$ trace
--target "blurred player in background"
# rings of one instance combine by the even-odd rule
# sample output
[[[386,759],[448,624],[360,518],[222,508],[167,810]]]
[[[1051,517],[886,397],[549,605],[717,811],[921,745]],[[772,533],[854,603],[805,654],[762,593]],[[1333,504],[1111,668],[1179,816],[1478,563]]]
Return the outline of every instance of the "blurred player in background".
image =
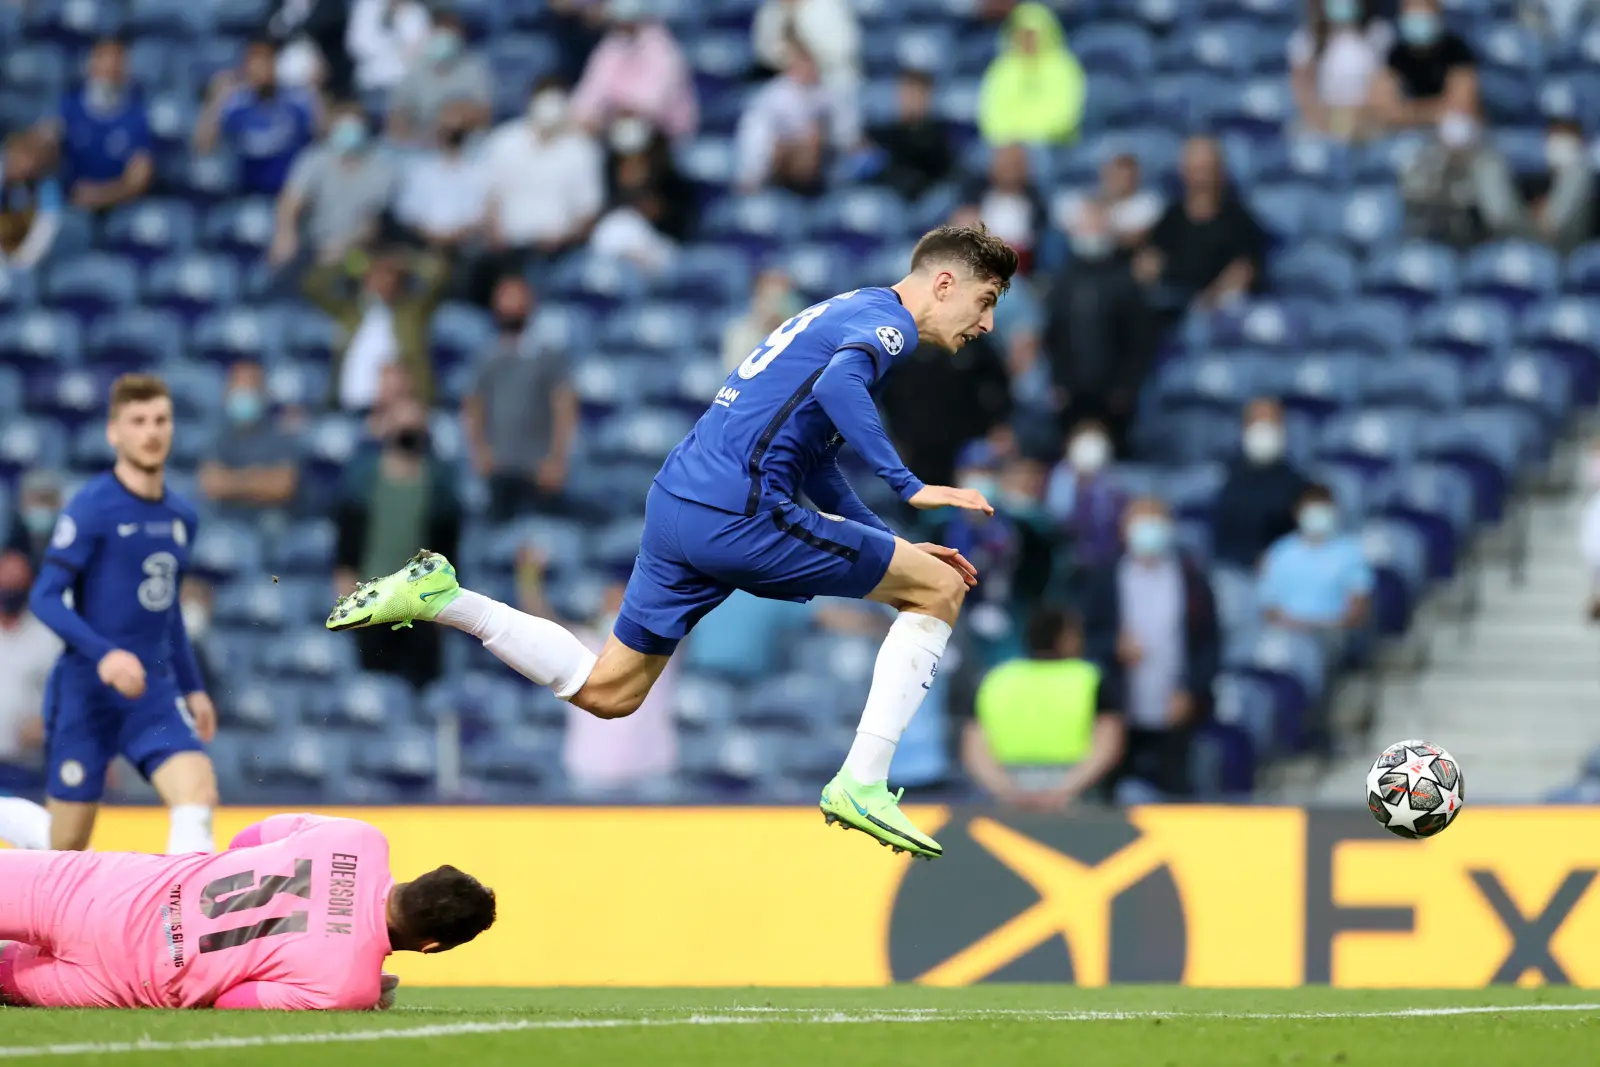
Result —
[[[165,384],[154,376],[131,374],[116,379],[110,394],[107,435],[116,458],[113,469],[88,481],[60,515],[30,601],[31,611],[67,644],[50,678],[45,703],[47,788],[52,849],[85,849],[89,845],[109,766],[117,755],[125,756],[154,787],[170,811],[169,854],[213,851],[211,821],[218,794],[215,773],[203,746],[215,733],[217,719],[179,610],[178,595],[196,530],[195,508],[166,489],[163,474],[173,439],[173,405]]]
[[[925,485],[904,467],[879,420],[871,390],[923,340],[951,351],[993,329],[994,309],[1017,267],[1017,253],[983,229],[945,226],[926,234],[914,249],[908,275],[892,287],[854,290],[808,308],[781,324],[733,371],[693,430],[667,459],[648,495],[642,543],[612,635],[598,657],[561,626],[460,588],[448,560],[425,550],[394,575],[364,584],[338,602],[326,623],[333,630],[430,620],[471,633],[518,672],[602,719],[629,715],[639,707],[679,642],[702,617],[738,589],[772,599],[806,601],[818,595],[873,599],[899,611],[877,657],[870,694],[849,756],[820,799],[825,817],[926,859],[943,854],[939,844],[913,826],[885,785],[895,748],[932,682],[967,591],[978,579],[970,563],[950,548],[901,540],[859,500],[838,466],[837,453],[847,440],[902,500],[919,510],[951,506],[993,515],[993,507],[975,490]],[[802,492],[820,511],[799,505]]]
[[[241,831],[223,855],[155,856],[120,853],[0,853],[0,1004],[43,1007],[202,1008],[288,1010],[366,1010],[391,1007],[398,978],[381,973],[384,959],[395,951],[441,952],[469,942],[492,925],[497,914],[494,892],[449,865],[399,885],[389,872],[389,842],[376,828],[356,820],[280,814]]]

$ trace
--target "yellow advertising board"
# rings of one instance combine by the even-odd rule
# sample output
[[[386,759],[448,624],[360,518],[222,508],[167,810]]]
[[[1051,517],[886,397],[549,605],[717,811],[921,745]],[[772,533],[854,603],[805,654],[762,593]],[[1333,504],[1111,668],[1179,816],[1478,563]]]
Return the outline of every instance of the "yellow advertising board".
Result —
[[[1437,839],[1411,843],[1386,834],[1363,812],[1324,814],[1290,808],[1171,806],[1047,819],[975,808],[909,808],[913,820],[941,838],[947,856],[928,864],[891,856],[860,835],[826,831],[815,810],[758,808],[431,808],[347,810],[386,831],[398,879],[451,862],[495,887],[501,906],[498,926],[477,943],[439,957],[395,960],[406,981],[432,985],[867,986],[903,980],[944,986],[996,981],[1069,982],[1089,986],[1136,981],[1224,987],[1281,987],[1316,981],[1345,986],[1480,986],[1496,982],[1600,984],[1600,812],[1577,809],[1475,809]],[[94,843],[100,849],[158,850],[166,838],[165,813],[151,808],[107,810]],[[230,810],[218,815],[222,840],[269,812]]]

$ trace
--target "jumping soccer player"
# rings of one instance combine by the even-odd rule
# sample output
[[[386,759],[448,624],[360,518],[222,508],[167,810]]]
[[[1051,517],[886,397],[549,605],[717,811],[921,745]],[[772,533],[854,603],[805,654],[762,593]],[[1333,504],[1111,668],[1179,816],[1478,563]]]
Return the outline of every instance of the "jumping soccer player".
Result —
[[[279,814],[240,832],[225,854],[177,856],[99,853],[0,852],[0,1003],[41,1007],[202,1008],[300,1010],[366,1010],[390,1006],[397,980],[381,971],[384,959],[395,951],[441,952],[469,942],[495,922],[495,893],[468,875],[448,865],[399,885],[389,872],[389,843],[378,829],[352,819]]]
[[[804,601],[820,595],[873,599],[899,610],[877,657],[870,693],[845,765],[820,795],[824,817],[926,859],[942,854],[939,844],[913,826],[885,785],[896,744],[924,698],[976,573],[966,559],[950,548],[901,540],[856,497],[837,464],[838,449],[848,440],[905,502],[918,509],[952,506],[992,514],[992,506],[976,491],[924,485],[904,467],[879,421],[871,391],[897,359],[925,340],[951,351],[992,329],[994,309],[1018,264],[1015,252],[982,229],[942,227],[924,235],[912,254],[909,275],[892,287],[852,290],[806,309],[777,327],[729,377],[693,430],[667,458],[648,495],[642,543],[612,635],[598,657],[562,627],[459,587],[452,566],[441,556],[423,550],[398,573],[363,584],[338,602],[326,623],[332,630],[427,620],[462,629],[523,675],[601,718],[626,716],[638,708],[679,642],[703,616],[737,589],[773,599]],[[820,511],[796,503],[802,492]]]
[[[113,469],[88,481],[60,515],[30,601],[31,612],[67,644],[47,684],[45,718],[51,848],[76,851],[89,845],[110,761],[123,754],[154,787],[170,810],[169,854],[213,851],[212,811],[218,801],[215,774],[203,745],[215,734],[216,716],[182,620],[177,598],[197,526],[195,508],[164,487],[164,468],[173,439],[172,401],[164,382],[152,376],[131,374],[117,378],[110,392],[107,436],[116,457]]]

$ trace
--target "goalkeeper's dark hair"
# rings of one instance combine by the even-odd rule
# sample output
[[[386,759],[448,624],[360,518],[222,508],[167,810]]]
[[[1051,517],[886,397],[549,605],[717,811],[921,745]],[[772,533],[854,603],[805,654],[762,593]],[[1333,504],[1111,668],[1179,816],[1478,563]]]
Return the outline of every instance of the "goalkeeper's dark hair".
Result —
[[[436,942],[444,949],[450,949],[469,942],[492,926],[496,918],[496,898],[493,890],[485,886],[474,877],[452,866],[445,865],[397,888],[399,899],[397,919],[405,936],[418,946]]]
[[[1018,256],[1016,251],[981,225],[974,227],[944,225],[930,231],[919,240],[912,253],[910,269],[914,273],[926,265],[943,264],[959,264],[966,267],[975,278],[996,282],[1002,294],[1008,290],[1011,279],[1018,267]]]

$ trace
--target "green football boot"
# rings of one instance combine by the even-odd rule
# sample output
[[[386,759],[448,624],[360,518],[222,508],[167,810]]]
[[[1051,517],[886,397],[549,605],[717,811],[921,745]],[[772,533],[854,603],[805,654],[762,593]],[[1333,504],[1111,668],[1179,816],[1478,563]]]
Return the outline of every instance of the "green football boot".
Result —
[[[326,620],[327,630],[340,631],[388,624],[393,629],[409,628],[415,620],[433,621],[442,609],[458,597],[461,591],[453,567],[443,555],[423,549],[410,559],[402,569],[388,576],[364,581],[351,593],[340,598]]]
[[[839,824],[841,828],[858,830],[871,836],[896,853],[906,852],[929,861],[942,855],[942,848],[936,841],[917,830],[898,807],[903,790],[891,795],[885,783],[861,785],[848,770],[842,769],[822,791],[819,804],[828,825]]]

